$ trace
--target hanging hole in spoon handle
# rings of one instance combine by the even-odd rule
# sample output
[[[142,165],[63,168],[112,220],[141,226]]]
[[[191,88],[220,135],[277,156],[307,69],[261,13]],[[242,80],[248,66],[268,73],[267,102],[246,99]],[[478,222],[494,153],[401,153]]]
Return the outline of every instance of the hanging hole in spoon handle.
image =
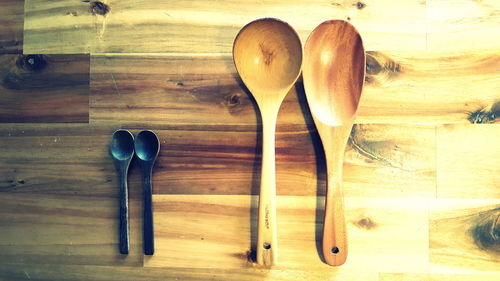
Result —
[[[342,192],[341,181],[336,180],[330,171],[327,181],[327,190],[325,206],[325,214],[323,226],[323,255],[327,264],[334,266],[338,266],[344,264],[347,258],[348,252],[347,237],[344,213],[344,202]],[[337,168],[337,172],[342,173],[341,168]],[[332,169],[327,167],[327,169]]]
[[[276,218],[275,212],[271,206],[275,206],[275,201],[273,197],[269,198],[271,202],[267,201],[265,195],[259,200],[263,199],[269,203],[261,205],[259,212],[264,213],[259,215],[258,234],[257,263],[264,266],[269,267],[277,264],[278,257],[277,248],[278,248],[277,237],[276,223],[275,216]]]
[[[273,113],[264,118],[269,122],[263,123],[262,161],[261,180],[260,186],[259,205],[258,234],[257,263],[268,267],[277,264],[278,258],[277,226],[276,221],[276,192],[275,147],[275,132],[277,116],[277,109]]]

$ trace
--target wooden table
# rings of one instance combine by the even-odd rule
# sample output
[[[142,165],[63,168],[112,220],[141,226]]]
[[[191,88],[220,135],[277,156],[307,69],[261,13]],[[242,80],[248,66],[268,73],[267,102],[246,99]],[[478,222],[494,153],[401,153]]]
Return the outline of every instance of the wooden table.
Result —
[[[0,0],[0,261],[0,280],[378,280],[382,281],[447,280],[500,280],[500,150],[498,145],[500,105],[499,6],[496,0],[474,1],[470,0],[276,1],[102,1]],[[335,268],[323,264],[319,250],[325,183],[324,154],[307,105],[301,80],[288,95],[280,111],[276,143],[280,264],[272,269],[259,268],[252,260],[256,236],[258,189],[260,174],[261,123],[254,100],[239,78],[231,59],[231,46],[236,33],[247,22],[266,15],[288,21],[299,33],[303,43],[312,29],[325,20],[335,18],[351,21],[361,32],[368,52],[366,85],[358,117],[346,151],[345,172],[346,214],[350,252],[346,265]],[[127,257],[118,253],[118,181],[108,149],[111,133],[118,128],[155,130],[160,138],[162,148],[154,172],[154,193],[156,252],[152,257],[142,256],[142,205],[138,165],[132,164],[129,180],[130,198],[131,252]]]

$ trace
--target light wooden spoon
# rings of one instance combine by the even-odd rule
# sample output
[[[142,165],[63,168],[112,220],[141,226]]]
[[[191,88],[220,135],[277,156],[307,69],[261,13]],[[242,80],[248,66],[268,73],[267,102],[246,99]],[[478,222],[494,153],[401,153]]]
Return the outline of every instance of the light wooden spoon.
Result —
[[[233,57],[236,68],[241,78],[253,95],[259,107],[262,119],[263,137],[261,182],[260,187],[257,256],[258,264],[269,266],[277,262],[276,199],[275,154],[275,130],[277,117],[280,106],[284,98],[296,81],[301,71],[302,57],[302,48],[300,40],[293,28],[286,23],[276,19],[266,18],[253,21],[241,29],[234,42],[233,49]]]
[[[327,166],[327,187],[323,233],[323,254],[326,262],[331,265],[341,265],[347,260],[347,243],[342,186],[342,173],[344,152],[356,114],[364,82],[365,72],[365,53],[361,37],[354,27],[347,22],[340,20],[325,21],[314,29],[306,42],[304,54],[303,76],[304,86],[308,103],[315,123],[323,144]]]

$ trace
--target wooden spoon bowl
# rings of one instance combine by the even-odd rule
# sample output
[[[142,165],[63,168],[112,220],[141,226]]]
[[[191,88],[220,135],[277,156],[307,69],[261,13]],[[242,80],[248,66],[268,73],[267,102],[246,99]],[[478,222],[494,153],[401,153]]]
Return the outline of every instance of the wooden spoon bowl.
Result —
[[[331,20],[323,23],[313,30],[308,39],[305,47],[304,70],[304,86],[307,92],[307,97],[312,114],[321,122],[330,126],[337,126],[349,123],[355,116],[362,91],[365,73],[365,53],[360,35],[352,25],[344,21],[338,20]]]
[[[234,41],[233,52],[234,63],[241,78],[253,95],[259,104],[269,99],[278,99],[282,100],[297,79],[300,73],[302,61],[302,48],[300,40],[293,28],[286,23],[276,19],[267,18],[254,21],[246,25],[239,33]]]

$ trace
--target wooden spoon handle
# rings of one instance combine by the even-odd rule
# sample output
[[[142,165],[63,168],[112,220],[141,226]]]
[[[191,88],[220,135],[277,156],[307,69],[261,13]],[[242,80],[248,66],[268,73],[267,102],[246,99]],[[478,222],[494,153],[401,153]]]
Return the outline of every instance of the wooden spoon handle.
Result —
[[[120,199],[119,222],[119,249],[121,254],[129,254],[129,224],[128,219],[129,221],[128,202],[128,188],[127,183],[128,167],[128,163],[122,165],[119,170],[119,195]]]
[[[277,240],[276,217],[276,187],[275,164],[275,135],[276,117],[272,116],[271,118],[263,118],[263,134],[262,157],[262,166],[260,190],[259,205],[258,235],[257,250],[257,263],[261,265],[270,266],[277,263],[277,255],[278,249]]]
[[[316,126],[321,137],[325,153],[327,173],[327,189],[325,201],[325,211],[323,229],[323,255],[327,264],[335,266],[342,265],[346,260],[348,253],[346,227],[344,215],[344,202],[342,188],[342,182],[344,153],[352,126],[351,124],[331,127],[315,120]]]
[[[147,255],[154,255],[154,242],[153,215],[152,192],[152,174],[151,170],[147,171],[144,171],[144,218],[143,225],[144,247],[144,253]]]
[[[347,256],[347,241],[346,228],[344,214],[344,205],[341,184],[341,180],[334,178],[327,178],[328,186],[325,207],[325,211],[323,229],[323,254],[327,264],[335,266],[341,265],[345,263]]]

